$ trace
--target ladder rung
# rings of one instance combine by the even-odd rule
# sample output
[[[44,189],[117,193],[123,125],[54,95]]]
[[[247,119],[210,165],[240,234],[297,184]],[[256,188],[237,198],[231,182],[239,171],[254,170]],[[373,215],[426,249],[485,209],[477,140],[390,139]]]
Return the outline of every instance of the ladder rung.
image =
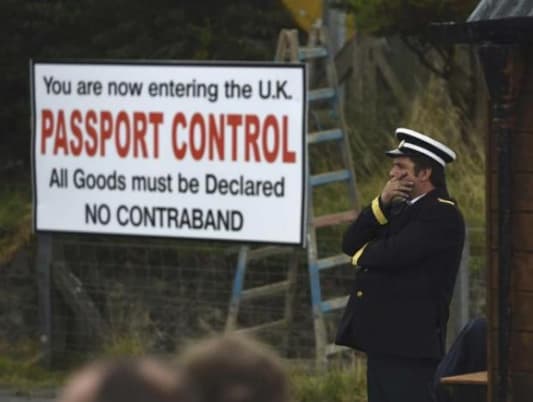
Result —
[[[344,254],[340,254],[334,256],[321,259],[320,258],[317,262],[317,266],[319,270],[327,269],[330,268],[345,264],[350,263],[351,259],[350,257]]]
[[[275,321],[269,322],[252,327],[246,328],[242,328],[236,331],[237,333],[247,335],[253,335],[259,332],[284,328],[288,325],[285,319]]]
[[[309,144],[315,144],[324,142],[329,141],[339,140],[343,138],[343,131],[337,128],[335,129],[325,130],[312,133],[308,134],[307,140]]]
[[[315,187],[332,183],[349,180],[351,177],[351,172],[345,168],[344,170],[340,170],[316,175],[312,175],[310,179],[311,186]]]
[[[306,60],[314,58],[322,58],[327,56],[328,52],[327,48],[323,47],[300,47],[298,50],[298,56],[300,60]]]
[[[250,261],[263,258],[274,255],[280,255],[289,253],[294,250],[290,247],[272,246],[265,246],[267,247],[262,247],[254,249],[249,251],[247,256],[247,260]]]
[[[312,221],[312,225],[316,228],[326,227],[329,226],[333,226],[339,224],[351,222],[357,217],[357,211],[353,210],[343,212],[315,217],[314,217]]]
[[[289,280],[278,282],[266,285],[247,289],[242,292],[241,300],[248,300],[254,298],[258,298],[267,296],[287,290],[289,285]]]
[[[322,312],[327,312],[339,309],[345,307],[346,304],[348,299],[348,296],[341,296],[343,297],[338,297],[333,299],[327,300],[320,303],[320,307]]]
[[[328,100],[332,98],[336,95],[336,91],[332,88],[320,88],[322,89],[317,89],[309,91],[308,95],[309,101],[311,101]]]
[[[325,352],[326,356],[330,356],[336,354],[353,350],[349,348],[344,346],[337,345],[332,343],[333,344],[327,344],[325,347]]]

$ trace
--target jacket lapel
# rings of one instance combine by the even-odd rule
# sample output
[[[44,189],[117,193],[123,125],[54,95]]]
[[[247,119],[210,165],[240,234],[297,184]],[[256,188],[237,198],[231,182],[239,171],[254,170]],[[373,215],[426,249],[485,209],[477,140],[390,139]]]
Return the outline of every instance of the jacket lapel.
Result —
[[[438,189],[434,189],[428,193],[414,204],[408,206],[406,202],[404,206],[403,205],[401,210],[393,211],[391,209],[391,219],[390,232],[388,233],[394,234],[399,232],[410,220],[418,215],[418,214],[424,207],[426,205],[436,198],[441,197],[449,198],[446,192],[442,190]]]

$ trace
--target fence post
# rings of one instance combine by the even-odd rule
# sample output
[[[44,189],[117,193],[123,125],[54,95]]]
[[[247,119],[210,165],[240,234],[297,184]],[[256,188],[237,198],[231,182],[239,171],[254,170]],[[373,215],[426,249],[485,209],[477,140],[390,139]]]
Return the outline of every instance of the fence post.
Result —
[[[464,327],[470,318],[470,271],[469,267],[470,257],[470,236],[469,229],[467,226],[465,233],[465,241],[462,256],[460,270],[460,278],[461,278],[459,291],[460,293],[460,302],[459,307],[460,311],[459,318],[459,330]]]
[[[35,262],[37,279],[38,291],[39,315],[39,337],[41,344],[42,357],[41,362],[46,367],[50,367],[52,351],[51,344],[52,327],[51,320],[51,292],[50,281],[51,273],[50,273],[52,257],[52,234],[38,234],[37,238],[38,244],[37,257]]]
[[[470,240],[469,229],[467,225],[465,233],[465,239],[460,266],[458,271],[451,305],[449,329],[447,339],[448,347],[452,343],[460,331],[466,324],[470,318],[470,271],[469,267],[470,253]]]

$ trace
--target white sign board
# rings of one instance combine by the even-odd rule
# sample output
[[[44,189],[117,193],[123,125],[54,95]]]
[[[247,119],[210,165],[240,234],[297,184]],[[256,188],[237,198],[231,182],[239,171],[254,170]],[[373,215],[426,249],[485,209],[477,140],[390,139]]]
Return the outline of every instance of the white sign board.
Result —
[[[305,130],[306,112],[305,70],[302,64],[208,63],[59,62],[32,61],[34,226],[36,231],[90,233],[171,237],[301,245],[305,244],[306,196],[305,172],[306,160]]]

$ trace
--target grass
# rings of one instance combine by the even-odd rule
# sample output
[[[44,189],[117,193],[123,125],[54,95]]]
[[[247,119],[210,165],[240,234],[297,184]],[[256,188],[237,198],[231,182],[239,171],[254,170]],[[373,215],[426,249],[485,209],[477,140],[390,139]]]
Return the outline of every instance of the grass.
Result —
[[[18,185],[12,186],[8,185],[0,187],[0,265],[9,261],[21,247],[25,245],[30,241],[32,232],[31,225],[32,208],[30,191],[29,186],[24,186]]]
[[[0,343],[0,387],[4,389],[8,389],[20,394],[28,394],[35,390],[50,389],[55,389],[64,381],[65,375],[64,371],[48,370],[40,366],[40,345],[36,342],[32,340],[22,340],[15,343]]]
[[[290,372],[290,379],[292,390],[292,401],[297,402],[362,402],[366,401],[366,385],[363,379],[357,381],[358,375],[354,368],[335,368],[322,373],[310,373],[300,370],[294,370]]]
[[[447,178],[450,194],[457,200],[469,226],[485,225],[485,156],[484,133],[481,129],[477,129],[470,123],[464,123],[461,112],[451,101],[446,81],[433,77],[428,83],[426,90],[420,96],[415,99],[407,124],[417,128],[424,132],[432,133],[435,139],[440,140],[446,144],[456,152],[458,159],[447,167]]]

